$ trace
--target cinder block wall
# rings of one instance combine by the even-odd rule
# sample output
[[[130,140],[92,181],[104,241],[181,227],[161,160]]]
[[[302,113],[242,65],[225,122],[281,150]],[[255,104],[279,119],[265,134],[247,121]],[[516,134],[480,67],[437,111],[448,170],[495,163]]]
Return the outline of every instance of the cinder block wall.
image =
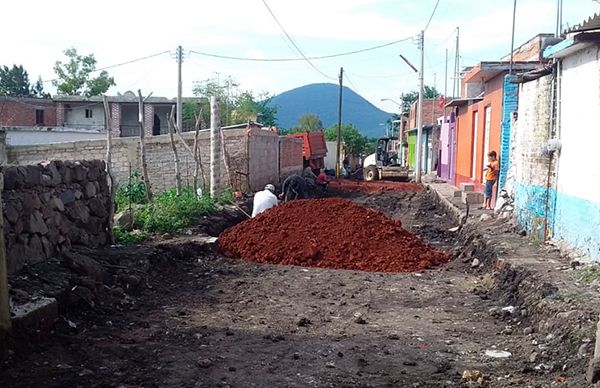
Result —
[[[108,212],[109,194],[104,161],[92,161],[68,162],[56,161],[41,165],[15,166],[3,167],[4,187],[2,194],[4,223],[9,273],[13,274],[18,271],[26,264],[30,265],[42,262],[59,252],[68,249],[73,245],[81,245],[95,248],[108,244]]]
[[[301,174],[303,166],[303,158],[302,153],[303,141],[300,139],[281,136],[279,139],[279,180],[282,181],[291,175],[297,174]]]

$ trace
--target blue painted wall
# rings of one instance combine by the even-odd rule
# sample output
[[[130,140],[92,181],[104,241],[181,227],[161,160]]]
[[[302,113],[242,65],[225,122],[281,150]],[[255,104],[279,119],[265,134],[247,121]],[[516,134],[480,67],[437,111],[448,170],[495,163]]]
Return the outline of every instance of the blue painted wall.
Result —
[[[581,250],[595,260],[600,260],[600,204],[562,193],[558,192],[552,188],[548,190],[542,186],[535,186],[515,183],[515,213],[517,221],[534,239],[543,240],[544,236],[544,221],[546,213],[546,195],[549,194],[548,201],[548,222],[549,234],[553,240],[562,240]]]
[[[503,188],[506,182],[507,174],[510,162],[510,147],[511,131],[512,113],[518,111],[518,84],[509,82],[517,77],[515,75],[506,75],[504,78],[503,93],[502,116],[501,130],[500,161],[500,165],[499,178],[497,188]]]

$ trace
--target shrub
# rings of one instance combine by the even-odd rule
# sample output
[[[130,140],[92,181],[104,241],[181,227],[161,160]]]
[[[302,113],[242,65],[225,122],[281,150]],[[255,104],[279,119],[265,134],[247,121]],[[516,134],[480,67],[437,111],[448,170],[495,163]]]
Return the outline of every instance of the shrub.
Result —
[[[182,188],[180,195],[176,196],[176,190],[173,188],[159,194],[154,197],[154,201],[139,212],[138,216],[142,221],[144,230],[150,232],[172,232],[188,226],[202,216],[210,213],[215,210],[215,205],[213,200],[209,197],[204,196],[197,198],[192,188]]]
[[[231,204],[235,203],[234,202],[235,196],[235,192],[230,188],[229,188],[225,190],[220,194],[217,202],[222,205]]]
[[[123,211],[123,210],[128,208],[130,203],[135,204],[145,204],[147,200],[146,186],[139,173],[136,171],[131,175],[127,184],[119,186],[116,193],[116,204],[117,212]]]

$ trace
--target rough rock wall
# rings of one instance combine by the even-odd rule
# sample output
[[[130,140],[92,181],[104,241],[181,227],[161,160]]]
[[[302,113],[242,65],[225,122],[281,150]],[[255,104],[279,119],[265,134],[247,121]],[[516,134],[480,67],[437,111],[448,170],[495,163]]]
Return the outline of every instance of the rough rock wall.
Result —
[[[55,161],[35,165],[3,167],[4,185],[2,196],[6,245],[8,259],[9,273],[16,273],[26,264],[31,265],[42,262],[75,245],[94,247],[105,246],[108,242],[108,212],[109,192],[104,162],[97,160],[92,161]]]

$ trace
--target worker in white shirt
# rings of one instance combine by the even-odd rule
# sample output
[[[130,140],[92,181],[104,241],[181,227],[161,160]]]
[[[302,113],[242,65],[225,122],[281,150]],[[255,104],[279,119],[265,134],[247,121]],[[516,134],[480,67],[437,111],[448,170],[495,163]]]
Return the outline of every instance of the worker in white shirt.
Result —
[[[254,195],[252,216],[253,218],[257,215],[277,205],[278,204],[278,200],[274,193],[275,193],[275,187],[271,184],[267,184],[263,191],[259,191]]]

